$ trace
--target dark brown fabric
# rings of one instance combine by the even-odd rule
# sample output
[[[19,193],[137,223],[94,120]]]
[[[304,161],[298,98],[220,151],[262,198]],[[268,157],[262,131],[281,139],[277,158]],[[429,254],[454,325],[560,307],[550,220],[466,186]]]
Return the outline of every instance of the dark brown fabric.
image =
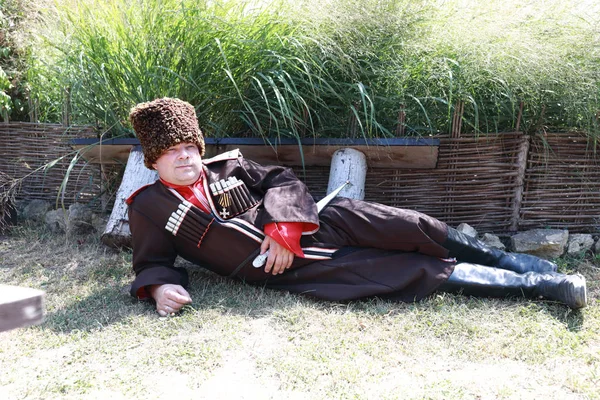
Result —
[[[249,283],[308,295],[323,299],[339,301],[375,296],[388,297],[403,301],[416,301],[433,292],[452,272],[454,264],[440,259],[447,256],[447,251],[440,246],[448,232],[444,223],[418,212],[337,197],[317,216],[315,203],[303,184],[288,169],[280,167],[264,167],[241,158],[210,163],[205,166],[208,183],[233,176],[244,181],[249,189],[262,202],[238,217],[260,229],[268,222],[292,221],[320,224],[319,230],[315,234],[303,236],[301,246],[341,249],[329,260],[315,260],[296,258],[290,270],[276,276],[265,274],[263,268],[254,268],[250,262],[240,269],[236,277]],[[253,252],[259,249],[260,243],[226,225],[227,221],[223,222],[199,211],[193,215],[193,223],[198,224],[197,235],[202,237],[198,248],[199,237],[180,235],[174,236],[164,229],[167,220],[181,202],[165,186],[158,182],[139,194],[130,206],[130,224],[133,236],[133,266],[136,276],[131,292],[134,296],[142,286],[161,283],[187,284],[187,272],[172,267],[176,254],[226,277]],[[185,222],[192,223],[192,217]]]

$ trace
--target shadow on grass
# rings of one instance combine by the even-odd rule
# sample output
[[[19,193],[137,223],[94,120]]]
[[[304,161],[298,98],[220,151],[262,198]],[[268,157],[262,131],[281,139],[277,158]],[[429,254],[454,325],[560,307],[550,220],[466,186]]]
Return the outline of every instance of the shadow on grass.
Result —
[[[241,315],[248,317],[259,317],[272,314],[274,311],[281,312],[301,304],[315,309],[331,309],[342,308],[372,315],[381,315],[408,311],[416,308],[442,314],[450,312],[453,307],[466,307],[483,310],[493,308],[498,309],[523,305],[526,313],[545,313],[563,324],[569,331],[576,332],[580,331],[584,324],[584,314],[579,311],[569,310],[566,306],[555,303],[530,300],[487,299],[445,294],[433,296],[418,303],[409,304],[396,302],[392,300],[370,299],[346,302],[329,302],[295,294],[249,285],[220,276],[196,266],[186,265],[190,276],[190,293],[194,303],[185,307],[179,315],[186,316],[199,310],[219,310],[223,313]],[[109,286],[95,291],[85,298],[70,298],[65,300],[71,302],[65,307],[48,314],[42,328],[48,328],[60,333],[70,333],[75,331],[90,332],[144,314],[158,318],[153,302],[141,301],[132,298],[124,287]]]
[[[47,314],[44,323],[39,327],[53,330],[60,333],[71,333],[76,331],[87,332],[105,328],[106,326],[118,323],[130,317],[144,313],[146,307],[140,302],[125,294],[123,289],[118,287],[107,287],[98,289],[86,297],[82,298],[75,297],[70,299],[70,304],[63,308]]]
[[[481,310],[484,314],[487,310],[519,307],[528,310],[521,316],[526,317],[526,313],[544,313],[565,326],[569,331],[578,332],[584,327],[584,314],[579,310],[571,310],[565,305],[554,302],[509,298],[478,298],[467,296],[442,294],[436,293],[420,302],[414,303],[403,303],[391,300],[375,298],[344,302],[330,302],[296,294],[248,285],[227,279],[203,270],[190,269],[190,293],[195,302],[185,312],[207,309],[222,308],[224,312],[256,317],[271,313],[276,310],[281,311],[301,304],[318,309],[333,309],[340,308],[372,315],[388,315],[418,309],[441,314],[452,313],[452,309],[468,307]]]

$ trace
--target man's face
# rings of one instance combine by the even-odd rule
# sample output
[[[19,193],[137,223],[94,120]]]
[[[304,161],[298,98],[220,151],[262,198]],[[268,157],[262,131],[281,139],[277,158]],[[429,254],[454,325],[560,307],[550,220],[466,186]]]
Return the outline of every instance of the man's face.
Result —
[[[201,173],[202,169],[201,157],[198,148],[195,144],[187,143],[181,143],[167,149],[156,161],[152,166],[156,169],[160,177],[167,182],[178,185],[189,185],[195,183],[198,179]]]

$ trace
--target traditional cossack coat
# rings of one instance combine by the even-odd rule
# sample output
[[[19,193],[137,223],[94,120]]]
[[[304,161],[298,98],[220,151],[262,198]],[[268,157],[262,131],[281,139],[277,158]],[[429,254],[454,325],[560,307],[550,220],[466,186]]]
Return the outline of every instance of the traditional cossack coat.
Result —
[[[263,166],[246,159],[237,150],[203,161],[204,187],[211,210],[210,215],[188,202],[175,191],[159,181],[142,189],[129,199],[129,221],[133,239],[133,268],[136,275],[130,292],[135,296],[140,288],[148,285],[172,283],[188,286],[188,277],[185,269],[174,267],[175,258],[179,256],[214,272],[253,284],[312,296],[322,299],[342,301],[374,296],[409,302],[419,300],[431,293],[451,275],[455,262],[447,259],[448,251],[440,245],[447,238],[447,226],[442,222],[419,212],[340,197],[334,198],[319,214],[314,200],[303,183],[287,168],[276,166]],[[306,258],[296,257],[290,269],[276,276],[264,272],[264,266],[257,268],[252,265],[264,238],[263,226],[274,222],[300,222],[306,227],[300,242]]]

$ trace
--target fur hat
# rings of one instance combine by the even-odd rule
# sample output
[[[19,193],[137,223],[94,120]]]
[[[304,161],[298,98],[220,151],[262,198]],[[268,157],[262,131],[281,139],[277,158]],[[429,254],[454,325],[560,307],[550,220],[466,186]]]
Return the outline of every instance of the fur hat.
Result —
[[[140,142],[144,156],[144,163],[147,168],[152,169],[152,164],[169,148],[182,142],[195,143],[198,147],[200,155],[204,155],[205,148],[203,135],[199,127],[195,110],[191,104],[175,98],[161,98],[149,102],[141,103],[132,108],[129,117],[136,135]]]

